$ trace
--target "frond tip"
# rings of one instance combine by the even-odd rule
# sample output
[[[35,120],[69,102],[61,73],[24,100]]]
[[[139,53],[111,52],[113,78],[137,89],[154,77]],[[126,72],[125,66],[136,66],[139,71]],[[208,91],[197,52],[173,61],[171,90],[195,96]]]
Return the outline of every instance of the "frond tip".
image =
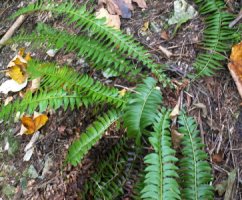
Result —
[[[142,195],[140,198],[150,200],[177,200],[181,199],[180,197],[180,193],[178,184],[176,180],[178,177],[176,170],[178,169],[174,164],[179,160],[174,156],[176,151],[171,148],[171,138],[169,130],[170,125],[169,118],[169,113],[164,108],[158,115],[155,122],[154,126],[155,132],[150,136],[149,140],[151,144],[154,149],[154,152],[149,154],[145,157],[145,163],[149,165],[145,168],[146,174],[144,183],[145,185],[144,189],[141,191]]]
[[[105,132],[114,122],[118,120],[121,114],[114,110],[111,110],[101,116],[98,117],[97,120],[92,123],[87,129],[85,133],[82,133],[79,139],[73,142],[68,151],[67,160],[69,162],[74,166],[76,166],[88,152],[101,138]]]
[[[124,116],[124,123],[127,128],[128,134],[130,137],[134,137],[136,139],[136,143],[139,143],[142,133],[146,127],[147,128],[150,124],[151,126],[155,120],[158,108],[162,101],[162,98],[161,93],[156,87],[156,80],[150,77],[149,77],[144,80],[144,84],[142,84],[138,85],[136,89],[136,93],[132,94],[128,103]]]
[[[206,160],[207,156],[205,152],[202,149],[203,145],[200,137],[199,136],[199,131],[197,130],[197,126],[195,120],[191,117],[187,117],[183,112],[179,118],[180,127],[178,131],[184,135],[182,142],[183,147],[182,152],[183,157],[180,161],[179,166],[180,164],[181,175],[180,173],[181,178],[181,182],[182,190],[181,189],[182,198],[188,200],[213,200],[213,189],[210,183],[212,180],[211,172],[211,168]]]

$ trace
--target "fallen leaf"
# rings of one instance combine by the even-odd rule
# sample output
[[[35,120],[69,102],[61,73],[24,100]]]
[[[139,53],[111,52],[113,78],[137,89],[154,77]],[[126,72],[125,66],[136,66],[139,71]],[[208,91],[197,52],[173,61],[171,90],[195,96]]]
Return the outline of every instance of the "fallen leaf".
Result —
[[[165,40],[169,40],[169,37],[166,31],[162,31],[161,34],[161,38]]]
[[[215,185],[215,191],[217,191],[219,195],[220,196],[224,196],[222,195],[226,192],[227,184],[228,181],[227,180],[223,180],[223,181]]]
[[[228,178],[227,186],[226,191],[224,198],[224,200],[231,200],[232,198],[232,194],[235,183],[236,177],[236,171],[238,170],[234,169],[233,171],[229,173]]]
[[[181,141],[184,135],[185,134],[182,134],[178,132],[176,127],[174,126],[172,127],[171,128],[171,136],[172,142],[174,149],[176,149],[180,148]]]
[[[23,158],[23,161],[27,161],[25,162],[29,161],[32,156],[33,152],[34,152],[34,148],[32,148],[28,150],[25,154]]]
[[[146,2],[143,0],[131,0],[136,3],[137,3],[139,7],[144,9],[147,8]]]
[[[31,82],[31,87],[28,89],[32,92],[34,92],[40,87],[40,83],[41,79],[39,78],[35,78],[37,79],[33,79]]]
[[[102,9],[98,9],[100,10],[96,12],[96,16],[98,19],[105,18],[106,18],[106,24],[111,27],[113,27],[117,29],[120,29],[121,23],[120,19],[118,15],[113,15],[108,13],[108,11],[104,8],[100,8]]]
[[[27,78],[24,83],[20,84],[14,80],[10,79],[12,80],[8,80],[4,82],[0,85],[0,93],[2,93],[6,94],[11,91],[12,92],[17,92],[21,90],[26,87],[27,83]]]
[[[140,29],[144,32],[147,31],[149,27],[149,21],[148,21],[144,23],[142,28]]]
[[[14,65],[16,66],[12,66],[7,73],[8,77],[9,76],[18,83],[20,84],[24,83],[27,78],[25,73],[19,65]]]
[[[220,153],[214,154],[212,157],[212,161],[218,164],[222,162],[223,160],[223,156],[221,152]]]
[[[48,119],[47,115],[43,114],[40,114],[40,115],[32,117],[27,116],[23,116],[21,119],[21,121],[23,125],[26,129],[26,131],[24,133],[28,135],[31,134],[35,133],[38,130],[43,126],[45,125],[48,120]]]
[[[233,46],[232,49],[230,57],[230,64],[229,62],[228,67],[230,71],[231,75],[234,80],[237,87],[239,93],[242,98],[242,42],[240,42],[240,43]]]
[[[206,117],[208,113],[206,105],[202,103],[197,103],[193,105],[196,107],[202,109],[202,114],[203,112],[202,116],[205,118]]]
[[[123,95],[124,97],[127,91],[126,89],[121,89],[123,90],[119,91],[119,95],[123,97]]]
[[[170,118],[173,119],[174,119],[179,115],[180,109],[180,100],[181,102],[180,98],[181,97],[179,97],[176,105],[170,114]]]
[[[98,3],[99,7],[101,4],[102,8],[105,4],[106,5],[108,12],[112,15],[119,15],[123,17],[121,18],[131,18],[131,12],[133,9],[132,1],[136,3],[141,8],[147,8],[146,2],[143,0],[99,0]]]
[[[10,96],[6,98],[4,102],[4,106],[8,105],[13,99],[13,98],[14,97]]]
[[[31,139],[27,145],[26,144],[25,150],[24,148],[25,154],[23,160],[25,161],[29,161],[32,156],[32,155],[34,151],[34,147],[35,143],[38,139],[40,134],[38,130],[37,132],[35,132],[31,138]]]

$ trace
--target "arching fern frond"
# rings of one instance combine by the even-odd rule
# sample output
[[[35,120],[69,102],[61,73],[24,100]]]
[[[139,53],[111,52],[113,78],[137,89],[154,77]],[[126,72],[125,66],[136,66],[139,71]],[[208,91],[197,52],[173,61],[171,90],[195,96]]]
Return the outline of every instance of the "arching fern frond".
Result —
[[[151,126],[155,120],[156,116],[158,112],[158,108],[162,102],[162,98],[161,93],[156,87],[156,80],[150,77],[149,77],[145,79],[143,84],[139,84],[136,89],[136,92],[130,96],[129,101],[127,104],[125,111],[124,118],[124,123],[127,128],[128,135],[129,137],[133,137],[136,139],[136,143],[139,144],[142,133],[146,127],[147,128],[150,124]]]
[[[86,129],[85,133],[81,134],[79,139],[75,140],[69,148],[67,158],[66,160],[70,163],[75,166],[79,163],[88,152],[101,138],[107,129],[116,121],[120,118],[121,115],[122,114],[114,110],[111,110],[106,113],[105,113],[101,116],[98,117],[96,121],[95,121]]]
[[[94,15],[87,11],[85,6],[78,8],[73,2],[56,3],[52,0],[45,1],[41,0],[34,4],[31,4],[19,10],[14,14],[13,14],[12,18],[16,17],[22,14],[27,14],[32,12],[41,11],[49,11],[59,15],[65,15],[65,20],[70,24],[75,24],[75,27],[81,28],[85,31],[89,32],[89,36],[100,42],[101,44],[105,42],[106,47],[113,49],[114,46],[116,49],[120,54],[124,54],[140,61],[149,68],[151,69],[154,74],[158,77],[160,81],[167,82],[169,81],[163,72],[162,66],[155,64],[149,53],[136,41],[130,36],[124,34],[120,31],[106,25],[104,19],[97,19]]]
[[[107,156],[101,160],[96,167],[95,172],[83,186],[84,190],[81,193],[81,199],[88,199],[88,197],[94,199],[116,199],[122,196],[125,191],[124,187],[126,183],[130,177],[132,172],[135,165],[137,155],[134,148],[130,146],[126,138],[120,140],[110,152],[108,152]]]
[[[207,51],[198,55],[194,64],[193,65],[197,72],[196,77],[203,76],[209,76],[213,75],[216,70],[221,69],[222,64],[221,61],[225,61],[226,57],[225,53],[230,50],[234,39],[236,38],[235,30],[229,27],[229,23],[233,20],[234,16],[224,10],[225,6],[223,1],[219,0],[205,1],[198,0],[194,1],[199,5],[199,9],[201,14],[205,14],[205,25],[204,36],[202,44],[204,49]]]
[[[64,31],[60,31],[56,29],[50,27],[44,24],[38,24],[37,30],[31,34],[23,34],[12,38],[9,42],[13,42],[18,43],[28,41],[39,48],[40,45],[45,46],[45,48],[63,49],[66,52],[75,52],[85,58],[92,62],[92,66],[93,66],[97,69],[101,69],[103,70],[108,69],[115,73],[120,74],[124,74],[128,72],[132,72],[134,74],[138,73],[141,70],[135,69],[135,65],[132,65],[130,61],[126,60],[128,59],[121,55],[123,54],[118,54],[115,50],[115,48],[108,48],[104,43],[91,38],[84,35],[76,35],[70,34]]]
[[[5,106],[1,106],[0,111],[0,119],[2,119],[6,120],[11,116],[17,112],[19,111],[21,113],[25,112],[29,114],[31,114],[35,111],[44,112],[48,108],[59,109],[57,108],[63,107],[66,109],[69,105],[73,110],[75,106],[80,106],[85,103],[83,102],[90,101],[85,97],[84,97],[80,94],[76,94],[75,92],[69,93],[63,90],[64,89],[58,89],[60,90],[47,91],[39,90],[39,92],[35,93],[28,92],[24,97],[22,100],[17,100]]]
[[[120,96],[119,91],[115,88],[109,87],[105,85],[98,81],[94,81],[92,78],[85,74],[81,75],[76,72],[69,67],[63,67],[59,68],[53,63],[40,63],[33,60],[28,63],[27,71],[31,79],[35,79],[36,78],[41,77],[41,86],[48,89],[53,90],[63,88],[68,91],[74,91],[87,99],[83,103],[87,106],[91,104],[103,102],[101,103],[109,103],[117,107],[122,107],[126,103],[125,99]]]
[[[195,120],[191,117],[187,117],[183,112],[179,117],[180,128],[177,130],[181,133],[185,135],[182,140],[182,153],[183,157],[180,161],[179,166],[180,164],[180,173],[181,183],[182,190],[181,191],[182,199],[191,200],[210,200],[214,199],[213,196],[213,189],[210,183],[212,181],[211,172],[211,168],[206,160],[207,155],[202,149],[203,146]]]
[[[177,200],[181,199],[180,196],[179,186],[176,180],[178,177],[176,170],[178,169],[174,164],[179,160],[175,156],[175,151],[171,147],[171,138],[169,129],[170,125],[169,114],[171,113],[163,109],[159,114],[156,119],[154,126],[154,133],[151,133],[151,137],[149,137],[149,141],[154,149],[154,152],[149,154],[145,157],[145,163],[148,165],[145,170],[146,171],[145,182],[144,180],[145,186],[141,192],[142,194],[141,198],[149,200]]]

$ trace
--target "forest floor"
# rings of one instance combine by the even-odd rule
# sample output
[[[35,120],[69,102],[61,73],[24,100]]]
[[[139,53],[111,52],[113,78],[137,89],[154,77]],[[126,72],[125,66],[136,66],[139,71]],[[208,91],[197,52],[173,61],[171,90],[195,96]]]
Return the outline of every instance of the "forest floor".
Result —
[[[41,130],[41,135],[29,162],[23,162],[24,150],[31,137],[27,135],[17,136],[21,126],[20,122],[13,123],[7,126],[3,121],[0,125],[0,200],[15,199],[37,199],[66,200],[78,199],[78,194],[81,190],[83,184],[99,160],[118,140],[120,133],[114,133],[103,138],[88,155],[81,166],[75,167],[63,165],[68,148],[73,140],[77,137],[96,116],[95,111],[82,108],[73,111],[60,109],[49,116],[48,122]],[[205,149],[209,156],[214,175],[213,186],[218,187],[225,183],[232,172],[236,171],[236,180],[229,183],[234,187],[225,186],[223,194],[216,191],[216,199],[224,199],[225,190],[232,190],[231,199],[242,200],[242,134],[241,127],[242,119],[240,106],[241,100],[233,80],[227,68],[227,63],[224,63],[224,68],[217,72],[214,76],[200,79],[192,83],[186,91],[182,93],[172,90],[163,90],[164,104],[173,108],[177,104],[178,98],[182,97],[182,103],[188,108],[187,112],[197,120],[202,138],[206,146]],[[174,80],[181,83],[185,75],[192,69],[192,65],[199,51],[199,43],[201,42],[204,26],[202,17],[198,15],[181,26],[173,38],[168,39],[175,27],[169,27],[164,31],[161,23],[172,16],[173,10],[173,1],[167,0],[160,1],[146,0],[148,9],[142,10],[136,6],[131,18],[121,20],[121,30],[132,35],[150,51],[158,63],[168,65],[167,73]],[[29,49],[26,42],[26,51],[31,51],[32,56],[39,59],[55,61],[59,64],[66,64],[78,69],[80,68],[80,59],[73,53],[66,54],[59,52],[52,58],[48,57],[44,49]],[[8,1],[0,1],[0,38],[14,22],[6,19],[19,8],[29,3],[29,1]],[[60,27],[65,25],[60,23],[58,18],[53,18],[47,13],[42,13],[26,19],[20,29],[32,30],[35,26],[37,21],[42,21]],[[17,52],[22,46],[11,45],[0,49],[0,69],[4,69]],[[229,8],[231,12],[238,13],[236,1],[230,1]],[[110,82],[126,86],[124,81],[117,78],[110,78]],[[160,49],[160,45],[170,51],[172,55],[169,59]],[[0,101],[2,105],[7,97],[13,95],[0,95]],[[149,21],[149,29],[142,31],[142,27]],[[7,140],[10,146],[7,151],[3,151]],[[0,83],[4,81],[4,74],[0,72]],[[192,0],[188,2],[196,8]],[[130,199],[127,194],[122,199]],[[84,1],[75,1],[81,5]],[[92,5],[97,8],[95,0]],[[92,70],[89,74],[96,74]],[[16,31],[17,35],[21,30]]]

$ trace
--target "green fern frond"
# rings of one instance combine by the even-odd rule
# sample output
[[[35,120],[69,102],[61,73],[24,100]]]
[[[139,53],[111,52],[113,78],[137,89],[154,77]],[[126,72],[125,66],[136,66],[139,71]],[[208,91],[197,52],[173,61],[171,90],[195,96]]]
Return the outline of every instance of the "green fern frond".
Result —
[[[226,7],[223,1],[221,0],[194,0],[195,3],[198,4],[199,8],[199,12],[204,15],[208,14],[212,12],[215,12],[219,10],[225,9]]]
[[[196,77],[203,76],[209,76],[213,75],[215,71],[222,68],[221,62],[226,60],[226,55],[224,54],[231,49],[232,44],[236,37],[235,30],[229,27],[229,23],[234,19],[233,15],[224,11],[225,5],[223,1],[219,0],[205,1],[198,0],[194,2],[196,2],[199,6],[201,14],[205,14],[205,26],[203,42],[202,41],[203,48],[207,49],[206,53],[202,53],[198,55],[194,64],[193,65],[197,72]]]
[[[163,71],[162,66],[158,65],[151,59],[151,55],[136,41],[130,36],[124,34],[120,31],[113,28],[105,25],[105,19],[97,19],[94,15],[87,11],[85,5],[79,8],[75,6],[73,2],[56,3],[51,0],[45,1],[41,0],[34,4],[31,4],[17,11],[12,17],[12,19],[22,14],[27,14],[38,11],[50,11],[59,15],[64,15],[66,16],[65,20],[70,24],[75,24],[75,27],[81,28],[85,31],[89,32],[89,35],[102,44],[105,43],[106,47],[111,49],[115,48],[115,50],[121,54],[124,54],[140,61],[145,65],[152,70],[152,71],[159,79],[161,81],[166,83],[169,82],[168,78],[164,75]]]
[[[154,127],[155,132],[150,136],[149,140],[151,144],[154,149],[154,152],[149,154],[145,157],[145,163],[149,165],[145,169],[146,172],[145,181],[144,180],[145,186],[141,192],[142,194],[141,198],[149,200],[176,200],[181,199],[180,196],[179,186],[176,180],[177,177],[178,179],[177,168],[174,163],[179,160],[175,157],[175,151],[171,147],[171,137],[169,129],[170,125],[169,114],[171,113],[163,109],[158,115],[155,122]]]
[[[124,119],[124,124],[127,128],[128,135],[129,137],[133,137],[136,139],[136,143],[139,144],[140,142],[141,136],[144,129],[153,124],[154,120],[155,122],[156,115],[158,112],[158,108],[161,104],[162,100],[161,92],[156,87],[156,82],[157,81],[150,77],[149,77],[145,79],[143,84],[138,85],[136,89],[134,94],[131,95],[128,102],[125,110]]]
[[[79,163],[88,152],[101,138],[107,129],[116,121],[120,118],[121,115],[122,114],[114,110],[111,110],[106,113],[105,113],[101,116],[98,117],[97,120],[92,123],[87,129],[85,133],[82,133],[79,139],[73,142],[68,151],[67,159],[66,160],[75,166]]]
[[[62,89],[50,91],[44,91],[40,89],[38,93],[34,93],[28,92],[24,97],[22,100],[17,100],[5,106],[1,106],[0,111],[0,119],[7,120],[11,116],[17,112],[23,113],[24,112],[31,114],[35,111],[44,112],[48,108],[59,109],[57,108],[63,107],[66,109],[69,105],[73,111],[75,106],[80,106],[86,101],[91,101],[81,95],[74,92],[70,93],[68,93]]]
[[[183,113],[179,117],[179,121],[180,127],[178,131],[184,135],[182,142],[182,153],[183,157],[180,161],[179,166],[180,164],[180,173],[182,191],[181,189],[182,199],[191,200],[213,200],[213,189],[210,183],[212,180],[211,172],[211,168],[207,161],[206,162],[207,155],[202,149],[204,145],[203,145],[197,129],[197,125],[195,121],[192,117],[188,117]]]
[[[90,76],[84,74],[80,75],[69,67],[63,67],[59,68],[53,63],[41,63],[33,60],[28,63],[27,71],[31,79],[35,79],[36,78],[41,77],[41,87],[53,90],[63,88],[68,91],[74,91],[84,97],[85,97],[85,101],[82,101],[85,106],[91,105],[95,103],[109,103],[113,105],[118,108],[119,107],[123,107],[126,103],[125,99],[120,96],[119,92],[116,88],[108,87],[98,81],[94,81]]]
[[[28,41],[39,48],[40,45],[45,46],[45,48],[64,49],[65,52],[77,52],[77,54],[91,61],[93,67],[104,70],[107,69],[111,70],[111,72],[119,74],[124,74],[130,72],[132,72],[133,75],[138,73],[141,69],[135,69],[135,65],[134,65],[123,56],[115,51],[115,48],[109,48],[102,42],[95,40],[83,35],[73,35],[68,33],[64,31],[60,31],[43,24],[38,24],[37,30],[31,34],[22,34],[11,39],[8,43],[18,43]]]
[[[125,184],[130,177],[133,168],[135,164],[136,156],[135,149],[128,146],[127,139],[123,138],[118,142],[112,150],[108,153],[107,157],[101,160],[98,164],[96,168],[95,173],[91,175],[90,179],[83,186],[84,190],[81,194],[82,199],[88,199],[91,195],[92,199],[107,199],[109,200],[114,199],[119,197],[125,193],[124,188]]]

